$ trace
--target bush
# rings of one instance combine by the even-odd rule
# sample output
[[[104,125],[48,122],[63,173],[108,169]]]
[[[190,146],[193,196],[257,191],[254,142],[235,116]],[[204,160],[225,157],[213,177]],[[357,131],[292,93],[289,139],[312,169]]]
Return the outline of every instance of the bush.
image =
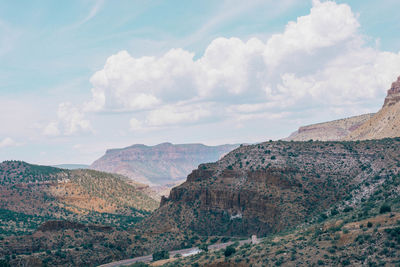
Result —
[[[8,261],[1,259],[0,260],[0,267],[10,267],[11,266]]]
[[[208,245],[206,244],[201,244],[200,246],[199,244],[199,249],[205,252],[208,252]]]
[[[145,263],[141,262],[136,262],[138,263],[134,263],[133,265],[130,265],[130,267],[148,267],[149,265]]]
[[[225,257],[229,257],[230,256],[236,252],[236,250],[233,246],[229,246],[225,249],[224,253]]]
[[[391,207],[389,205],[385,204],[383,204],[380,209],[380,213],[382,214],[383,213],[391,212]]]
[[[164,251],[158,251],[154,253],[153,252],[152,258],[153,256],[153,261],[156,261],[164,259],[169,259],[169,253],[170,252],[162,250]]]
[[[335,216],[336,215],[340,213],[336,210],[338,209],[332,209],[331,212],[331,216]]]

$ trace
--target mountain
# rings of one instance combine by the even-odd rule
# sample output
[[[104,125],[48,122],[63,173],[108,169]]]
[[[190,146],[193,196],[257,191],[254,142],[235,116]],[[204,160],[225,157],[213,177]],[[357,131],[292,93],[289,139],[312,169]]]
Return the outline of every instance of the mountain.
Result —
[[[91,170],[69,170],[46,166],[35,165],[20,161],[5,161],[0,164],[0,215],[1,219],[0,236],[31,233],[41,224],[50,220],[70,220],[85,223],[97,223],[127,227],[132,225],[146,216],[158,206],[156,201],[143,192],[148,186],[141,184],[135,184],[127,178],[120,175],[107,173]]]
[[[53,167],[65,169],[72,169],[70,170],[79,169],[89,169],[87,168],[91,165],[81,164],[60,164],[56,165],[51,166]]]
[[[201,235],[249,236],[255,234],[262,236],[283,231],[305,222],[343,200],[351,200],[351,205],[355,206],[374,193],[378,185],[400,172],[400,138],[355,142],[268,142],[237,148],[215,163],[202,164],[188,176],[185,183],[172,189],[168,198],[163,198],[160,207],[141,223],[150,231],[162,229],[166,232],[176,229],[193,231]]]
[[[287,138],[281,139],[287,141],[300,141],[317,140],[321,141],[356,140],[360,140],[377,139],[399,137],[400,135],[400,75],[397,80],[398,81],[393,82],[390,89],[388,91],[382,108],[376,113],[366,114],[338,120],[310,125],[301,127]]]
[[[201,163],[215,161],[239,145],[234,145],[208,146],[201,144],[179,144],[163,143],[155,146],[148,146],[139,144],[120,149],[111,149],[106,151],[106,154],[94,162],[90,167],[91,169],[121,174],[136,181],[154,186],[167,186],[184,180],[187,175]]]
[[[236,246],[232,255],[224,256],[224,251],[204,253],[189,258],[177,259],[166,266],[219,266],[320,265],[336,266],[341,265],[373,265],[387,263],[395,266],[399,258],[399,243],[400,196],[400,138],[349,142],[267,142],[254,145],[244,145],[234,150],[215,163],[202,164],[188,176],[186,182],[172,190],[169,197],[163,199],[159,208],[150,215],[143,212],[142,220],[131,223],[122,220],[106,221],[111,215],[99,217],[100,211],[87,213],[92,219],[83,221],[83,216],[78,213],[68,216],[49,217],[40,224],[35,223],[44,215],[35,211],[25,215],[22,210],[1,212],[3,232],[0,238],[0,260],[18,266],[94,266],[118,260],[151,254],[156,251],[169,250],[227,241],[240,237],[248,238],[252,233],[265,238],[257,245]],[[71,171],[20,163],[8,162],[2,167],[8,178],[3,179],[2,186],[23,187],[57,182],[56,191]],[[62,201],[47,200],[53,204],[46,207],[51,214],[61,214],[65,206]],[[120,195],[129,197],[131,193],[124,187],[118,190],[111,188],[109,198]],[[31,207],[35,210],[38,196],[31,192]],[[109,185],[102,187],[106,191],[96,190],[94,196],[103,196],[107,191]],[[82,187],[89,189],[98,183],[91,180]],[[32,229],[29,233],[17,231],[31,224]],[[28,195],[26,191],[15,191],[13,196]],[[14,231],[10,237],[4,224]],[[140,214],[136,209],[136,215],[124,217],[134,219]],[[36,186],[32,192],[43,191],[41,187]],[[4,197],[2,203],[10,198]],[[97,171],[92,171],[97,178]],[[87,198],[82,204],[88,203]]]
[[[320,123],[300,127],[296,132],[293,133],[288,137],[281,140],[288,141],[307,141],[311,140],[328,141],[336,141],[340,140],[344,138],[357,129],[366,122],[370,120],[375,114],[371,113],[372,114],[366,114],[332,121],[328,122]]]
[[[398,266],[400,257],[400,217],[399,192],[400,176],[393,176],[382,184],[378,184],[374,194],[366,198],[354,208],[349,206],[333,207],[310,222],[289,230],[271,235],[263,239],[258,239],[258,243],[239,245],[239,243],[233,243],[230,255],[226,256],[225,250],[213,251],[181,259],[177,259],[164,266],[206,266],[210,267],[225,266],[320,266]]]
[[[388,91],[387,96],[385,99],[382,109],[378,112],[361,126],[357,129],[349,134],[344,140],[360,140],[375,139],[396,137],[400,136],[400,75],[397,80],[398,81],[393,82],[391,87]]]

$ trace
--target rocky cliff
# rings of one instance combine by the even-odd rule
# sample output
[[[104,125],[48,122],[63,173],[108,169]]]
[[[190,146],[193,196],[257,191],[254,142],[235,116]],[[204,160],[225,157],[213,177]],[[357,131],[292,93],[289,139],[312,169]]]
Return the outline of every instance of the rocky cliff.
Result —
[[[121,174],[130,178],[136,181],[155,186],[164,186],[169,184],[174,185],[178,182],[185,179],[186,175],[196,168],[200,163],[216,161],[222,156],[238,146],[236,145],[208,146],[201,144],[179,144],[175,145],[170,143],[163,143],[155,146],[135,145],[120,149],[113,149],[107,150],[106,154],[92,164],[90,168],[97,170]],[[159,190],[162,191],[164,187]]]
[[[383,108],[384,107],[389,107],[398,103],[399,101],[400,103],[400,75],[397,80],[398,81],[393,82],[390,89],[389,89],[387,93],[387,97],[385,99]]]
[[[148,230],[179,231],[191,230],[203,235],[241,235],[248,236],[252,234],[263,235],[284,230],[306,221],[341,200],[353,196],[356,202],[364,193],[373,194],[376,184],[387,178],[390,173],[399,173],[400,163],[400,138],[358,142],[268,142],[255,145],[243,146],[233,151],[217,162],[201,165],[188,176],[186,182],[172,190],[169,197],[162,200],[161,207],[142,223]]]
[[[383,107],[376,113],[362,115],[339,120],[305,126],[298,128],[300,129],[293,133],[288,137],[281,140],[288,141],[307,141],[311,139],[314,140],[326,141],[351,140],[360,140],[377,139],[399,137],[400,135],[400,77],[398,77],[397,81],[393,82],[390,88],[387,92]]]
[[[376,139],[397,137],[400,136],[400,76],[396,81],[392,83],[391,87],[388,91],[387,96],[385,99],[383,107],[373,116],[362,125],[343,139],[346,140],[361,140]]]

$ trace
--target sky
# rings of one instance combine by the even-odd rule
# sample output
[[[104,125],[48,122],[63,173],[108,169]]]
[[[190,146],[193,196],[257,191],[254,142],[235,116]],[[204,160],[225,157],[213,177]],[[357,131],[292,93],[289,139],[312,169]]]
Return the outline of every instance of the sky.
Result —
[[[182,143],[202,143],[210,145],[229,143],[251,143],[286,137],[300,126],[377,111],[382,106],[387,90],[400,73],[400,2],[396,0],[368,0],[328,1],[290,0],[160,1],[108,0],[34,1],[0,1],[0,160],[20,160],[41,164],[91,163],[111,148],[124,147],[138,143],[153,145],[163,142]]]

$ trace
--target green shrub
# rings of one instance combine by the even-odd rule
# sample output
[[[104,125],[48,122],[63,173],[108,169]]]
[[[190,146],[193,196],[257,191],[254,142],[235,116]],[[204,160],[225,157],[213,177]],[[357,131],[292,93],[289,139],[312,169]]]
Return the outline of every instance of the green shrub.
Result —
[[[225,257],[229,257],[230,256],[236,252],[236,250],[233,246],[229,246],[225,249],[224,253]]]
[[[154,253],[153,252],[152,258],[153,256],[153,261],[156,261],[164,259],[169,259],[169,253],[170,252],[162,250],[164,251],[158,251]]]
[[[134,263],[133,265],[130,265],[130,267],[148,267],[149,265],[145,263],[141,262],[136,262],[138,263]]]
[[[383,213],[391,212],[391,207],[389,205],[385,204],[383,204],[380,209],[380,213],[382,214]]]

